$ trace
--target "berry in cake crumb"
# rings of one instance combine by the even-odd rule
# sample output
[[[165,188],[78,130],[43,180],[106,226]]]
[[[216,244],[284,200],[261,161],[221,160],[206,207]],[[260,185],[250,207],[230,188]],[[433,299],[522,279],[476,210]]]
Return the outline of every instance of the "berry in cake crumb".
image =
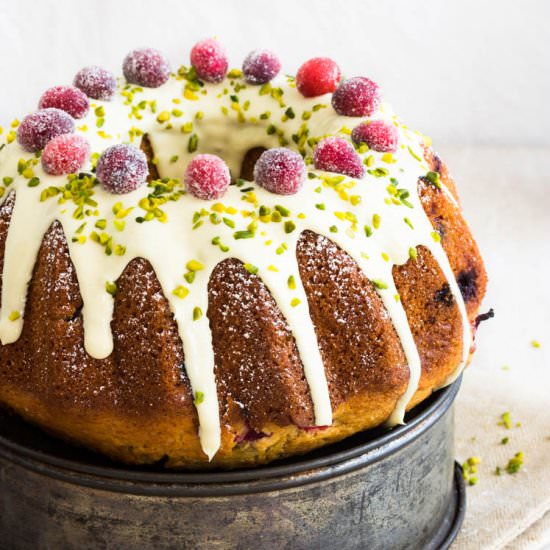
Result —
[[[315,168],[325,171],[342,174],[356,178],[361,178],[364,174],[364,167],[361,159],[351,144],[345,139],[338,137],[329,137],[320,141],[316,147],[314,153],[314,164]]]
[[[41,151],[51,139],[57,136],[74,132],[75,128],[73,118],[63,110],[52,108],[37,111],[25,117],[19,126],[17,132],[17,141],[26,151],[33,152]]]
[[[248,54],[243,63],[242,69],[245,80],[251,84],[264,84],[272,80],[281,70],[281,63],[275,53],[266,49],[261,50],[255,50]]]
[[[39,104],[39,109],[56,108],[66,112],[76,119],[84,118],[89,110],[89,102],[88,98],[82,91],[75,87],[71,86],[57,86],[49,89],[44,93],[40,99]]]
[[[370,79],[363,77],[353,77],[341,83],[334,93],[332,99],[332,106],[339,115],[354,117],[369,116],[376,112],[380,105],[381,101],[381,94],[379,86]]]
[[[220,157],[209,154],[199,154],[194,157],[188,165],[185,174],[184,181],[187,191],[192,195],[200,199],[207,200],[214,200],[223,196],[229,187],[230,181],[230,172],[228,166]]]
[[[134,191],[145,183],[148,175],[148,170],[147,159],[144,153],[139,149],[133,146],[124,144],[118,144],[108,148],[103,152],[98,161],[96,171],[97,178],[105,189],[115,194],[122,194]]]
[[[224,79],[228,69],[228,59],[224,48],[217,39],[209,38],[198,42],[192,49],[190,56],[191,65],[194,67],[199,78],[207,82],[218,83]]]
[[[313,97],[318,96],[335,91],[341,78],[341,73],[339,67],[332,59],[324,57],[318,57],[306,61],[299,69],[296,76],[296,85],[301,94],[306,97]]]
[[[254,176],[256,183],[273,193],[283,195],[291,195],[296,193],[302,186],[306,178],[306,167],[303,159],[298,153],[286,148],[274,148],[263,152],[255,165],[254,172]]]
[[[45,147],[41,159],[42,165],[46,173],[56,176],[75,173],[85,164],[90,152],[90,146],[85,138],[76,134],[63,134],[52,139]]]
[[[116,80],[114,75],[109,71],[98,66],[90,66],[82,69],[77,73],[74,79],[74,85],[92,99],[107,101],[111,99],[115,92],[116,88]]]
[[[123,62],[123,72],[124,76],[129,83],[137,84],[141,86],[152,88],[158,88],[167,81],[170,75],[170,65],[166,57],[160,51],[150,48],[144,48],[131,51],[126,57]]]
[[[354,128],[351,135],[354,142],[358,145],[364,143],[372,150],[379,152],[396,152],[399,140],[399,136],[397,128],[391,123],[381,120],[374,120],[372,121],[363,123]]]

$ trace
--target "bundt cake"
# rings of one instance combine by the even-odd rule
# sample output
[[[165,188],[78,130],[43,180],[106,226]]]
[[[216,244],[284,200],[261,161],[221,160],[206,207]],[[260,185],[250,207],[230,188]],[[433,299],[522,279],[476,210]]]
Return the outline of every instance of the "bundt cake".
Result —
[[[170,468],[242,467],[302,453],[376,426],[402,424],[405,412],[459,376],[472,351],[475,322],[487,279],[478,249],[462,216],[455,185],[425,136],[409,129],[393,113],[374,81],[361,77],[343,79],[334,60],[316,57],[303,64],[295,76],[280,76],[280,62],[270,50],[255,50],[245,59],[242,69],[228,70],[227,54],[216,40],[207,39],[193,46],[190,66],[172,72],[165,56],[153,49],[133,50],[123,62],[124,80],[96,66],[80,70],[71,86],[58,86],[45,91],[36,111],[3,131],[0,155],[0,340],[0,404],[60,438],[130,464],[161,464]]]

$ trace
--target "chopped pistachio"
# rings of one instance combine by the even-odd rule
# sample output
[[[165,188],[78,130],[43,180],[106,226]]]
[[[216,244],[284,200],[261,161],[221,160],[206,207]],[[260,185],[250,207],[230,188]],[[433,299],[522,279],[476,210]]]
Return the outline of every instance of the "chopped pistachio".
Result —
[[[388,284],[380,280],[375,279],[371,281],[376,288],[380,290],[388,289]]]
[[[186,267],[189,271],[194,272],[198,271],[203,270],[205,266],[200,262],[196,260],[189,260],[191,261],[187,262]]]
[[[118,289],[116,283],[112,282],[106,282],[105,289],[106,287],[106,290],[110,295],[115,296],[117,292]]]
[[[287,234],[291,233],[296,229],[296,225],[293,221],[289,220],[284,223],[284,229]]]
[[[188,144],[188,153],[192,153],[196,151],[198,147],[198,135],[196,134],[192,134],[189,139]]]
[[[21,315],[19,311],[12,311],[9,316],[8,319],[13,322],[16,321],[21,318]]]
[[[185,287],[181,285],[177,287],[172,291],[173,295],[177,296],[178,298],[183,299],[189,294],[189,290]]]
[[[197,391],[195,392],[194,401],[195,405],[199,405],[203,403],[204,401],[205,396],[203,392],[199,391]]]
[[[248,272],[255,275],[258,273],[259,269],[258,267],[250,263],[246,263],[242,265]]]
[[[193,312],[193,320],[196,321],[200,319],[202,317],[203,313],[200,307],[194,307]]]
[[[255,235],[254,231],[248,230],[242,230],[240,231],[236,231],[233,236],[237,240],[251,238],[253,238]]]
[[[510,474],[515,474],[519,472],[524,462],[524,456],[523,452],[519,452],[514,455],[514,457],[509,460],[506,466],[506,472]]]

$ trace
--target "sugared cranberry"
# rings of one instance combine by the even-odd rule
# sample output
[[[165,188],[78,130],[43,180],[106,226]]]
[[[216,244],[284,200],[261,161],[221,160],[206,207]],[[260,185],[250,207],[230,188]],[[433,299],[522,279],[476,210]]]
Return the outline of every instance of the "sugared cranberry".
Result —
[[[255,50],[248,54],[243,63],[242,68],[245,80],[251,84],[263,84],[272,80],[281,70],[281,65],[280,61],[273,51],[265,50]]]
[[[199,78],[207,82],[218,83],[224,79],[228,69],[228,59],[224,48],[218,41],[212,38],[208,38],[198,42],[191,50],[190,58],[191,64],[195,69]]]
[[[198,154],[190,162],[187,167],[184,178],[185,185],[188,192],[199,199],[208,200],[218,199],[224,195],[230,183],[230,172],[228,167],[224,161],[219,157],[211,154]]]
[[[306,177],[306,167],[303,159],[298,153],[286,148],[275,148],[264,151],[254,166],[254,176],[256,183],[274,194],[287,195],[295,194],[300,189],[304,182]]]
[[[144,153],[139,149],[133,146],[124,144],[117,144],[106,149],[102,154],[97,164],[96,172],[97,178],[106,190],[116,194],[128,193],[134,191],[145,183],[148,175],[148,170],[147,159]]]
[[[75,127],[73,118],[63,110],[52,108],[37,111],[25,117],[19,126],[17,132],[17,140],[22,147],[27,151],[32,152],[36,152],[44,148],[47,143],[52,139],[57,136],[74,132]]]
[[[329,137],[320,141],[317,145],[314,152],[314,164],[315,168],[325,171],[347,175],[351,177],[358,178],[362,177],[364,173],[364,167],[360,158],[351,144],[345,139],[338,137]]]
[[[306,61],[299,69],[296,76],[296,85],[301,94],[306,97],[313,97],[334,92],[341,78],[341,73],[339,67],[332,59],[324,57],[318,57]]]
[[[84,117],[87,113],[89,109],[89,101],[87,97],[82,91],[75,87],[71,86],[57,86],[49,89],[44,93],[40,99],[39,104],[39,109],[54,108],[61,109],[69,114],[74,118],[79,119]]]
[[[378,152],[396,152],[399,139],[397,128],[391,123],[381,120],[374,120],[372,121],[363,123],[354,128],[352,132],[352,140],[357,144],[365,143],[371,149]]]
[[[53,138],[45,147],[41,157],[41,161],[44,171],[48,174],[56,176],[75,173],[83,166],[89,156],[90,146],[85,138],[76,134],[65,134]]]
[[[92,66],[81,69],[74,78],[74,85],[89,97],[94,99],[107,101],[111,99],[115,92],[116,88],[116,80],[114,75],[109,71],[98,66]]]
[[[155,88],[159,87],[167,81],[170,75],[170,64],[166,57],[159,51],[151,48],[144,48],[131,51],[125,58],[123,62],[123,72],[124,76],[128,82],[142,86],[151,88]]]
[[[379,86],[368,78],[362,77],[353,77],[341,83],[334,93],[332,99],[332,106],[338,114],[353,117],[370,116],[379,108],[381,101],[381,94]]]

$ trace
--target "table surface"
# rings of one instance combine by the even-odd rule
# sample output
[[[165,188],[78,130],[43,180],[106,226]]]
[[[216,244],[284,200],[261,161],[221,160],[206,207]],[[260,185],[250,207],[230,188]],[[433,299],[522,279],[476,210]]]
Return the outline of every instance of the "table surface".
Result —
[[[477,352],[465,375],[456,410],[457,436],[457,457],[460,462],[477,455],[481,460],[477,473],[478,483],[467,490],[468,505],[465,522],[453,550],[504,548],[508,550],[550,548],[550,214],[550,148],[458,148],[448,147],[439,151],[457,182],[465,213],[480,246],[490,278],[489,288],[484,308],[494,307],[496,317],[481,325],[477,336]],[[517,451],[524,452],[524,465],[518,473],[495,475],[496,466],[504,467]],[[512,423],[510,430],[498,424],[503,412],[510,412]],[[501,443],[504,437],[510,438],[507,444]],[[540,347],[534,347],[532,341],[540,342]]]

